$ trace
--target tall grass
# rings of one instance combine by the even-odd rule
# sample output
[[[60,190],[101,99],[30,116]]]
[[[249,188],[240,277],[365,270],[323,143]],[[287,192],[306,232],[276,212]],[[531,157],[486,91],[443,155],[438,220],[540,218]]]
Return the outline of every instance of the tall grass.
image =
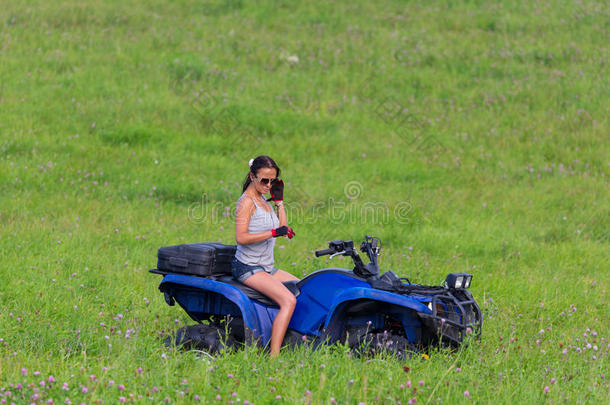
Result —
[[[0,337],[0,393],[7,403],[44,402],[186,402],[280,403],[543,402],[599,403],[607,396],[609,251],[607,11],[604,2],[456,2],[306,2],[156,0],[147,2],[7,2],[0,11]],[[271,360],[255,347],[211,359],[165,348],[162,337],[193,321],[176,307],[167,307],[157,289],[159,279],[146,271],[155,266],[158,246],[212,240],[234,244],[233,212],[250,159],[261,153],[271,155],[282,168],[290,224],[297,237],[277,242],[276,265],[299,276],[326,266],[351,267],[346,259],[315,259],[311,253],[333,239],[362,239],[368,232],[384,241],[380,265],[418,283],[437,284],[452,270],[474,273],[473,293],[486,314],[482,339],[454,353],[442,351],[403,363],[391,358],[355,359],[342,346],[284,351],[280,360]]]

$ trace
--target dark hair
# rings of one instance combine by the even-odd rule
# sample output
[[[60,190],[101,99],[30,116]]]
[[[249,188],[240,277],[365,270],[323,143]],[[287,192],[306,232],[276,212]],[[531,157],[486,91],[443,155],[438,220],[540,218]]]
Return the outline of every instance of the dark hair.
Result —
[[[245,192],[247,188],[251,182],[250,176],[250,172],[255,175],[256,175],[259,169],[264,168],[275,168],[277,173],[276,172],[276,177],[280,177],[280,169],[272,158],[266,155],[260,155],[254,159],[250,167],[250,171],[247,175],[243,185],[243,189],[242,192]]]

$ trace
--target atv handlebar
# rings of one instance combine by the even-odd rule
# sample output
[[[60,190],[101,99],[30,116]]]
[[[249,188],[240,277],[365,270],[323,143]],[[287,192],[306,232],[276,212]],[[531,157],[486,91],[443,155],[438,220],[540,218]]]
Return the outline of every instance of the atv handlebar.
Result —
[[[331,254],[336,252],[332,249],[325,249],[323,250],[315,251],[315,256],[318,257],[325,255]]]
[[[379,268],[377,262],[377,257],[381,248],[381,244],[378,238],[372,237],[366,234],[365,241],[361,244],[360,249],[362,252],[366,253],[371,261],[369,264],[365,265],[354,248],[353,240],[334,240],[329,242],[329,249],[315,251],[315,256],[318,257],[331,254],[331,259],[337,255],[350,256],[354,262],[354,273],[365,278],[379,275]]]

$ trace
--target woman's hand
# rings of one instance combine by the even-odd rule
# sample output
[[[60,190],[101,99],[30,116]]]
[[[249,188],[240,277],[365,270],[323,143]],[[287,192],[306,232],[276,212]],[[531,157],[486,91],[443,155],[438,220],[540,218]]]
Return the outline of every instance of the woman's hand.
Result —
[[[282,226],[271,230],[273,231],[272,232],[272,237],[287,236],[291,240],[293,236],[294,238],[295,233],[290,227],[286,226]]]
[[[272,200],[276,203],[282,201],[283,201],[283,195],[284,185],[282,180],[281,179],[277,179],[272,185],[270,191],[271,195],[270,200]]]
[[[272,232],[272,236],[274,237],[285,236],[288,234],[288,227],[286,226],[282,226],[271,230],[273,231]]]

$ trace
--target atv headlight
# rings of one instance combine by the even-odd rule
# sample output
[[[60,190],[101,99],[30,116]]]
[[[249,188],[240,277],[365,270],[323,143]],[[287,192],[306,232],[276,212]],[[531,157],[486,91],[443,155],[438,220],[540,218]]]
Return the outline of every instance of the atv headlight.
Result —
[[[445,287],[453,289],[462,289],[462,288],[466,289],[470,287],[472,278],[472,275],[467,273],[450,273],[446,278],[445,283]]]
[[[463,283],[464,277],[465,276],[457,276],[455,280],[455,288],[459,289],[460,288],[461,288]]]

